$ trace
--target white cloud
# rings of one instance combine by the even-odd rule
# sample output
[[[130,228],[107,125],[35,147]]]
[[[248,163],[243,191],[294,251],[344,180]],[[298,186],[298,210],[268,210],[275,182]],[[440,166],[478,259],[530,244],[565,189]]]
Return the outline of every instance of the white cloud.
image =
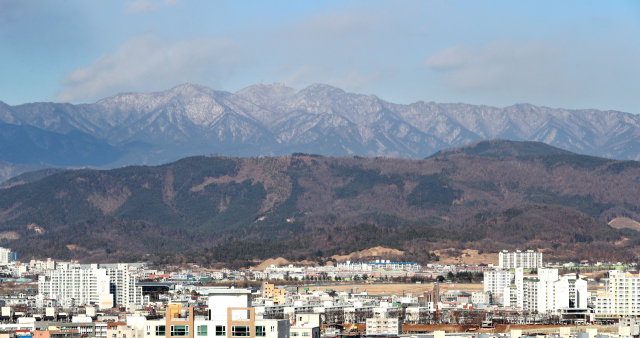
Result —
[[[562,58],[565,52],[563,48],[553,45],[537,42],[520,45],[516,45],[509,41],[503,41],[488,45],[480,49],[475,49],[468,46],[460,45],[436,52],[424,62],[424,66],[438,72],[445,84],[453,89],[502,90],[521,89],[532,90],[541,89],[551,81],[563,82],[559,77]]]
[[[99,99],[119,92],[133,90],[137,91],[165,89],[180,83],[189,82],[196,82],[211,85],[218,85],[229,77],[237,64],[239,47],[234,42],[227,40],[213,40],[205,39],[180,42],[172,45],[165,44],[153,35],[145,35],[132,38],[119,47],[115,53],[101,56],[87,67],[80,67],[74,71],[67,74],[61,82],[66,87],[57,96],[57,100],[74,102]]]

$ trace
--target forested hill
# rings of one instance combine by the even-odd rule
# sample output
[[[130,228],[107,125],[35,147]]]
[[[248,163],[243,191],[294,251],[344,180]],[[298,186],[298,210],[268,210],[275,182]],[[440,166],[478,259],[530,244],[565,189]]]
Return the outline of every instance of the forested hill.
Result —
[[[161,166],[134,166],[110,170],[78,170],[55,173],[33,182],[0,189],[0,245],[16,250],[21,258],[42,257],[104,261],[149,259],[163,261],[230,262],[281,256],[292,259],[327,257],[336,253],[346,253],[380,245],[409,251],[407,258],[423,262],[433,259],[432,250],[469,248],[491,252],[508,249],[536,247],[545,250],[545,259],[599,259],[617,261],[634,259],[640,236],[635,230],[611,228],[607,223],[618,216],[640,221],[640,162],[621,161],[554,152],[550,155],[489,157],[459,153],[422,160],[389,158],[329,157],[301,154],[288,157],[252,158],[192,157]]]
[[[461,147],[449,148],[438,151],[427,158],[432,158],[457,154],[464,154],[480,156],[493,157],[532,156],[563,155],[578,155],[572,152],[551,146],[544,143],[531,141],[513,141],[501,139],[492,139],[490,140],[484,140],[472,143]]]

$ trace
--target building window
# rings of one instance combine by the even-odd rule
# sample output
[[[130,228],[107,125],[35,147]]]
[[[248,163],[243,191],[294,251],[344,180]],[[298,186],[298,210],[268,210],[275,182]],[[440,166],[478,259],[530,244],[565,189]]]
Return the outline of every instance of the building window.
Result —
[[[206,336],[208,335],[207,332],[208,327],[206,325],[202,325],[197,327],[197,335],[200,336]]]
[[[256,326],[255,328],[256,332],[255,336],[258,337],[265,337],[266,335],[266,333],[265,326]]]
[[[309,337],[310,336],[310,332],[302,332],[301,336],[305,337]]]
[[[235,337],[249,337],[250,335],[250,327],[248,326],[232,326],[232,336]]]
[[[292,332],[290,333],[291,337],[295,337],[299,336],[299,332]]]
[[[189,336],[189,326],[185,325],[172,325],[171,328],[171,336],[174,337],[180,337]]]
[[[166,334],[166,326],[164,325],[157,325],[155,331],[156,329],[156,336],[165,336]]]
[[[215,333],[216,336],[226,336],[226,326],[218,326],[220,325],[216,326]]]
[[[275,326],[271,326],[271,331],[272,333],[275,332]]]

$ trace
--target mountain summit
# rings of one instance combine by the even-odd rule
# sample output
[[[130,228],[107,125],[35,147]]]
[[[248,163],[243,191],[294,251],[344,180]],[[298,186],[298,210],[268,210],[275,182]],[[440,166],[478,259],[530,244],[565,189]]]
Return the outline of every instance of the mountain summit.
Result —
[[[325,84],[314,84],[300,90],[276,83],[253,85],[232,93],[193,84],[183,84],[165,91],[150,93],[121,93],[92,104],[34,103],[12,106],[0,102],[0,123],[31,129],[29,134],[4,134],[7,144],[15,145],[14,154],[27,153],[31,155],[7,157],[0,153],[0,160],[61,165],[97,165],[103,167],[114,167],[133,164],[161,164],[192,155],[216,153],[237,156],[276,156],[299,152],[338,156],[383,156],[409,158],[424,158],[442,149],[495,138],[518,141],[537,141],[576,153],[619,159],[640,160],[640,116],[616,111],[554,109],[523,104],[501,108],[463,104],[440,104],[422,101],[407,105],[389,103],[373,95],[354,94]],[[32,136],[28,142],[30,149],[21,149],[19,144],[28,144],[11,137],[18,135],[23,138],[37,133],[53,139],[65,140],[66,149],[76,149],[55,163],[49,159],[51,143],[41,144]],[[94,158],[90,151],[108,149],[110,156],[107,161],[84,162],[83,158]],[[89,139],[97,145],[88,150],[77,144]]]

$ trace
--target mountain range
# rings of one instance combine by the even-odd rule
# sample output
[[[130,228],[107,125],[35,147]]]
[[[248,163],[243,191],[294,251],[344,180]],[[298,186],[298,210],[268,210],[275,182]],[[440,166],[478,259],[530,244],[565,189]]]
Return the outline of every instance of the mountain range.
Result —
[[[409,158],[424,158],[444,148],[457,147],[480,140],[498,138],[521,141],[538,141],[576,153],[625,160],[640,160],[640,116],[614,111],[555,109],[524,104],[500,108],[459,103],[443,104],[422,101],[406,105],[387,102],[374,95],[353,94],[327,85],[315,84],[299,90],[278,83],[253,85],[234,93],[219,91],[200,85],[184,84],[165,91],[150,93],[122,93],[91,104],[33,103],[11,106],[0,102],[0,160],[20,164],[38,164],[54,166],[88,166],[111,168],[134,164],[154,165],[171,162],[187,156],[217,154],[247,157],[288,155],[297,152],[335,156],[379,156]]]
[[[253,260],[282,256],[290,260],[310,259],[322,261],[334,254],[343,254],[383,245],[405,251],[404,259],[425,263],[437,259],[435,252],[461,252],[462,248],[495,253],[503,249],[537,248],[545,252],[545,260],[590,260],[629,261],[637,259],[640,248],[640,234],[634,226],[640,221],[640,162],[615,160],[577,154],[538,142],[491,140],[442,151],[427,159],[418,160],[383,157],[332,157],[300,153],[285,157],[244,158],[215,156],[196,156],[157,166],[132,166],[107,170],[84,169],[63,171],[52,168],[20,175],[6,182],[0,189],[0,245],[17,251],[20,257],[49,257],[101,262],[148,260],[162,263],[188,262],[248,264]]]

